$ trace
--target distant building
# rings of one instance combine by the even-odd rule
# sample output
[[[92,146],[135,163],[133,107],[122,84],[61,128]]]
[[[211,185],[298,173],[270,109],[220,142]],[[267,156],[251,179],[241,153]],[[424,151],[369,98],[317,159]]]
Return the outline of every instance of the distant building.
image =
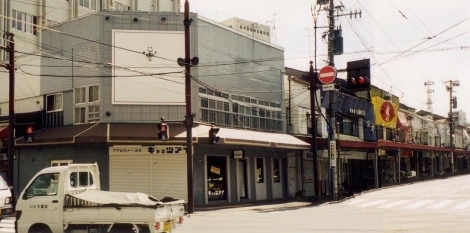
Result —
[[[269,26],[258,23],[238,18],[231,18],[220,22],[224,25],[227,26],[251,36],[262,40],[267,42],[271,42],[270,35],[270,31],[271,31]]]

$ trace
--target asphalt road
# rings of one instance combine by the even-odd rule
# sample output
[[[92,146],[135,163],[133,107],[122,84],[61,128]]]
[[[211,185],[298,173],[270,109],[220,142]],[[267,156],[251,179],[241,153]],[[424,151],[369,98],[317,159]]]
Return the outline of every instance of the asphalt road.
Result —
[[[182,226],[178,227],[174,232],[183,233],[198,233],[221,232],[225,233],[240,232],[272,233],[277,232],[325,232],[329,233],[338,232],[386,232],[415,233],[470,232],[470,174],[446,179],[421,182],[383,189],[361,194],[341,202],[323,204],[318,206],[312,206],[305,202],[292,202],[284,204],[253,206],[197,212],[186,218]]]

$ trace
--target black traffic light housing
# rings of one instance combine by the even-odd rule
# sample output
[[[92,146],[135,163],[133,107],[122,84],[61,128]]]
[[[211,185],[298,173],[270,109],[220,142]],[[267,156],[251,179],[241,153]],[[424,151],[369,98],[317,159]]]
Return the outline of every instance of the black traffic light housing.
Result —
[[[31,143],[34,142],[34,126],[32,125],[28,125],[26,128],[26,130],[24,138],[25,142]]]
[[[211,144],[215,144],[221,139],[219,138],[221,137],[217,136],[217,133],[219,132],[220,128],[216,127],[215,128],[215,123],[212,123],[211,125],[211,129],[209,131],[209,141]]]
[[[160,132],[158,134],[158,138],[162,141],[166,141],[168,140],[169,132],[169,127],[165,122],[163,116],[161,119],[161,123],[157,124],[157,126]]]
[[[457,98],[455,95],[452,100],[452,107],[453,109],[457,109]]]
[[[355,61],[349,62],[347,62],[347,87],[348,91],[354,92],[359,91],[369,91],[371,88],[370,62],[370,59],[366,59],[362,60]]]

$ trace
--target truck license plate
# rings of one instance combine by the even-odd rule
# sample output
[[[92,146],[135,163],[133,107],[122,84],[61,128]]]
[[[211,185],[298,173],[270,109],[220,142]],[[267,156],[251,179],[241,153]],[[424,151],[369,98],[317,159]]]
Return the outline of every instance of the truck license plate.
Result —
[[[163,232],[171,232],[172,230],[171,221],[166,221],[165,223],[164,221]]]

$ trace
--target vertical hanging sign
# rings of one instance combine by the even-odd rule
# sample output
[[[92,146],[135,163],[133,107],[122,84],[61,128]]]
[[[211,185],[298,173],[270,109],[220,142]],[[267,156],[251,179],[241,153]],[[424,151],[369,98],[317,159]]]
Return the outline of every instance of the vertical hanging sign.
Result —
[[[336,141],[330,141],[330,167],[335,167],[336,165]]]

